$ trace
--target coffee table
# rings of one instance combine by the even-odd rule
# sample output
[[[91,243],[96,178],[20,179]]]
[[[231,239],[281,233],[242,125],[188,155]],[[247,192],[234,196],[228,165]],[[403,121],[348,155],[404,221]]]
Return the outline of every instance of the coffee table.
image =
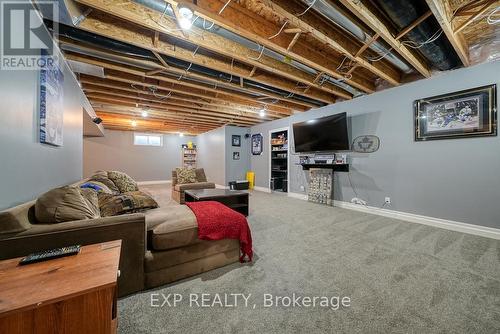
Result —
[[[217,201],[242,214],[248,217],[249,209],[249,195],[247,192],[230,190],[220,189],[202,189],[198,190],[185,190],[185,202],[210,201]]]

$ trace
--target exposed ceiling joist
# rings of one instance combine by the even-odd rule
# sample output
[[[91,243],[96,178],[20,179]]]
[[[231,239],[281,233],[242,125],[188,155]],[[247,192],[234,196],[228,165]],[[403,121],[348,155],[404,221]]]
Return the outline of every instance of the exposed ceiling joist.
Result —
[[[392,47],[392,48],[421,74],[425,77],[430,77],[431,73],[427,65],[420,59],[407,47],[394,37],[391,33],[378,17],[365,6],[362,1],[340,0],[339,1],[356,16],[363,21],[374,31]]]
[[[106,69],[105,74],[105,78],[127,78],[127,76],[122,73],[140,77],[135,81],[144,82],[145,77],[153,80],[170,84],[175,86],[172,88],[181,87],[176,91],[181,92],[189,91],[190,95],[194,94],[198,96],[207,97],[206,93],[211,93],[221,95],[226,95],[244,100],[255,101],[255,97],[247,96],[218,88],[209,87],[177,80],[178,79],[157,75],[151,76],[147,76],[145,72],[140,70],[134,69],[129,66],[116,65],[106,61],[98,60],[70,54],[67,54],[67,59],[83,62],[102,67]],[[112,71],[122,72],[114,76]]]
[[[161,73],[168,74],[175,74],[180,78],[187,79],[191,78],[200,80],[205,82],[212,83],[216,87],[234,89],[252,94],[265,95],[278,100],[289,102],[290,100],[278,94],[268,92],[264,90],[261,90],[248,87],[241,87],[240,84],[228,82],[224,80],[214,78],[207,75],[202,75],[184,70],[171,66],[167,68],[161,65],[151,61],[122,56],[103,50],[81,45],[82,44],[69,41],[65,38],[61,38],[62,45],[69,45],[73,46],[70,54],[79,52],[84,55],[91,54],[93,58],[97,57],[101,59],[112,60],[126,64],[133,64],[136,66],[156,69],[145,72],[145,76],[153,76]],[[313,105],[307,103],[308,108]]]
[[[177,28],[176,23],[172,19],[162,16],[162,13],[157,12],[128,0],[117,3],[104,0],[77,0],[78,2],[130,22],[151,30],[160,32],[201,47],[229,58],[233,58],[241,62],[261,68],[269,72],[303,84],[311,84],[312,80],[311,76],[289,65],[264,55],[263,56],[261,51],[251,50],[237,43],[217,35],[193,26],[188,37],[184,36]],[[331,85],[314,85],[317,89],[328,93],[350,99],[350,95],[338,87]],[[164,17],[161,26],[156,20]],[[323,102],[332,103],[336,100],[332,97],[329,102],[322,100]]]
[[[365,79],[355,76],[350,79],[345,78],[342,74],[334,70],[338,66],[330,59],[323,54],[314,51],[298,41],[303,32],[300,28],[283,29],[283,35],[279,35],[272,39],[268,38],[281,28],[275,24],[266,20],[253,12],[235,3],[231,2],[219,16],[219,11],[226,2],[219,0],[198,0],[196,5],[191,4],[188,6],[194,10],[195,14],[216,24],[230,31],[249,39],[277,52],[286,55],[295,60],[333,77],[333,78],[345,80],[346,83],[362,91],[369,93],[375,90],[373,83]],[[171,0],[165,0],[169,3],[174,4],[178,2]],[[245,25],[241,25],[240,22],[245,22]],[[292,34],[292,36],[284,36],[287,34]]]
[[[105,37],[126,43],[175,58],[210,68],[222,72],[246,78],[261,83],[265,84],[314,99],[318,100],[323,99],[330,99],[329,95],[323,92],[318,91],[302,94],[297,88],[296,84],[287,80],[281,80],[262,71],[250,78],[251,69],[248,70],[239,66],[224,62],[216,58],[203,55],[199,53],[193,55],[193,52],[167,43],[160,40],[155,48],[147,33],[136,31],[127,26],[119,26],[117,20],[107,17],[98,18],[88,17],[79,27],[80,29]],[[313,105],[298,100],[281,98],[292,108],[299,111],[303,111],[308,109]]]
[[[370,62],[359,56],[355,57],[355,51],[353,48],[354,44],[341,35],[331,30],[326,31],[324,28],[320,30],[316,27],[317,21],[315,18],[309,18],[308,13],[299,18],[295,16],[295,12],[298,12],[294,3],[290,3],[285,0],[251,0],[252,2],[257,1],[259,6],[264,5],[277,15],[281,17],[284,21],[288,21],[290,26],[297,27],[331,48],[342,54],[349,59],[370,71],[393,85],[400,85],[400,73],[388,66],[384,66],[381,62],[375,63]]]
[[[97,82],[93,80],[83,79],[81,81],[83,85],[84,91],[90,90],[101,91],[120,92],[120,93],[137,94],[156,97],[158,96],[163,97],[168,96],[168,101],[173,104],[177,103],[181,106],[196,106],[204,108],[210,108],[216,110],[225,110],[244,113],[244,115],[249,114],[259,114],[260,109],[252,107],[245,107],[232,103],[191,97],[174,94],[170,91],[161,89],[155,94],[145,87],[138,94],[138,90],[133,88],[129,85],[119,85],[118,83],[107,80],[106,82]],[[264,119],[270,119],[283,117],[278,113],[268,110],[267,115]]]
[[[261,110],[263,106],[254,101],[248,102],[245,100],[232,97],[222,97],[215,94],[208,93],[204,94],[194,93],[192,91],[177,87],[176,85],[167,85],[161,82],[154,81],[149,79],[143,81],[140,77],[124,74],[118,75],[114,74],[106,74],[106,79],[97,78],[85,75],[80,75],[80,80],[85,83],[100,84],[107,86],[110,82],[114,86],[125,87],[129,88],[134,86],[148,88],[154,87],[154,89],[163,92],[163,94],[168,94],[173,93],[192,98],[202,99],[209,102],[226,103],[231,103],[244,108],[246,105],[257,108]],[[267,110],[284,116],[291,115],[290,110],[276,105],[271,104],[267,106]]]
[[[453,25],[452,18],[452,14],[449,9],[446,1],[436,0],[426,0],[427,3],[431,10],[433,14],[436,18],[444,32],[454,49],[465,66],[469,66],[470,64],[468,49],[467,45],[463,37],[460,33],[456,34],[455,35]]]
[[[213,108],[206,106],[197,107],[190,104],[185,104],[169,100],[153,99],[147,94],[138,94],[132,96],[126,92],[115,90],[106,90],[102,88],[96,88],[84,86],[84,90],[88,95],[90,97],[101,97],[106,96],[120,98],[132,99],[140,101],[144,104],[149,104],[151,106],[160,105],[170,109],[171,110],[180,111],[190,113],[196,113],[218,117],[223,117],[231,118],[236,117],[241,120],[245,120],[251,122],[259,122],[264,119],[268,120],[276,119],[267,115],[265,119],[261,117],[257,114],[237,112],[219,108]]]

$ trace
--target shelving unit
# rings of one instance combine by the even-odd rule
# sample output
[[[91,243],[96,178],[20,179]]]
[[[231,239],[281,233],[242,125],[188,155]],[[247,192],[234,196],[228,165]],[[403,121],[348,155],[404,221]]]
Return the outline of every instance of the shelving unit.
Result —
[[[270,189],[274,191],[287,192],[288,188],[288,130],[278,130],[270,133],[270,152],[271,156],[270,169]]]
[[[182,166],[186,168],[196,168],[197,155],[197,151],[195,146],[191,147],[193,148],[188,148],[188,146],[183,144],[181,149],[182,153]]]

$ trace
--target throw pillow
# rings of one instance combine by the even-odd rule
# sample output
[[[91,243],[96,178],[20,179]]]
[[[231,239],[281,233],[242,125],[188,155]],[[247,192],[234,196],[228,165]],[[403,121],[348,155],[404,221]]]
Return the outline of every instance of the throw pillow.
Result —
[[[67,186],[53,189],[40,196],[36,201],[35,206],[35,216],[38,223],[57,223],[69,221],[99,218],[98,200],[96,192],[90,189],[82,189],[75,187]]]
[[[131,192],[115,195],[100,193],[98,195],[100,212],[102,217],[112,216],[124,214],[144,211],[148,209],[153,209],[158,207],[157,202],[150,196],[140,191]]]
[[[177,178],[177,183],[180,184],[196,183],[197,182],[195,169],[191,168],[176,168]]]
[[[80,185],[80,188],[89,188],[94,190],[97,192],[103,192],[111,194],[113,193],[106,185],[101,182],[95,181],[89,181]]]
[[[136,182],[131,177],[124,173],[116,171],[109,171],[108,173],[108,177],[116,186],[119,189],[120,193],[124,193],[128,192],[137,191],[139,190]]]
[[[118,188],[114,183],[114,182],[107,177],[107,174],[105,175],[100,172],[96,172],[94,175],[89,178],[89,181],[95,181],[103,184],[109,189],[112,194],[116,194],[120,193],[119,189]]]

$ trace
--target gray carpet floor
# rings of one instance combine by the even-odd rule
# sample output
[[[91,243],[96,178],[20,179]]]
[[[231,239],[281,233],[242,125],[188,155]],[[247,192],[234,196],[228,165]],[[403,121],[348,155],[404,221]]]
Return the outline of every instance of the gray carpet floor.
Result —
[[[251,213],[248,219],[252,229],[255,257],[253,264],[234,264],[156,289],[142,292],[119,300],[119,333],[391,333],[500,333],[500,241],[338,208],[328,207],[278,195],[253,192],[250,199]],[[334,310],[324,307],[263,307],[264,293],[279,296],[290,296],[294,293],[301,296],[350,296],[350,306]],[[236,293],[251,294],[250,303],[257,306],[227,308],[215,307],[204,308],[190,307],[187,300],[191,293],[227,294]],[[182,294],[185,301],[174,307],[151,307],[152,293]],[[147,189],[161,198],[162,205],[171,205],[166,187],[151,186]]]

